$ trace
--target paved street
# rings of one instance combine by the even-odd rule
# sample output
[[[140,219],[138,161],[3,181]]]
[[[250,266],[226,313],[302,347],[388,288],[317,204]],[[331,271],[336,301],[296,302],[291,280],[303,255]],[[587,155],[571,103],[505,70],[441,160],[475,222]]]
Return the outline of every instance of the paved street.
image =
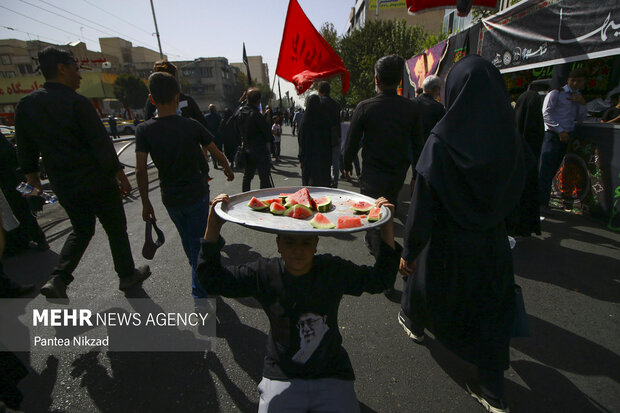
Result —
[[[511,368],[506,374],[506,398],[513,412],[620,412],[620,234],[605,229],[605,224],[594,219],[559,212],[551,219],[544,220],[542,236],[519,240],[514,252],[516,278],[523,291],[533,337],[513,340],[511,352]],[[256,411],[268,319],[251,299],[218,299],[218,327],[215,352],[202,353],[62,352],[19,354],[32,370],[20,386],[25,396],[22,408],[25,412],[247,412]],[[430,336],[423,346],[410,341],[396,321],[400,298],[366,294],[361,297],[345,297],[340,308],[341,333],[356,373],[356,391],[364,412],[482,412],[482,407],[464,391],[464,381],[474,376],[474,368],[458,360]],[[143,284],[144,294],[156,301],[172,297],[186,300],[190,292],[190,269],[182,249],[180,239],[161,202],[156,170],[150,169],[151,197],[160,226],[166,235],[166,243],[149,263],[154,274]],[[70,297],[88,297],[94,304],[124,298],[119,291],[105,234],[99,226],[67,292]],[[43,285],[71,228],[60,205],[47,206],[38,218],[52,246],[46,253],[33,252],[5,261],[5,270],[13,279]],[[226,263],[242,263],[262,256],[276,256],[275,235],[260,233],[229,223],[224,226]],[[282,161],[272,175],[276,186],[302,185],[296,156],[297,140],[285,126],[282,141]],[[359,263],[372,264],[361,234],[339,238],[321,238],[318,253],[329,252]],[[136,187],[125,203],[130,240],[137,266],[146,262],[140,255],[145,231]],[[237,171],[234,182],[227,182],[221,171],[211,169],[211,197],[223,192],[240,193],[242,173]],[[401,193],[400,216],[396,223],[398,241],[402,241],[403,226],[409,192],[406,187]],[[352,183],[341,182],[340,189],[359,191],[355,177]],[[121,160],[133,166],[133,146]],[[31,297],[44,305],[43,296]],[[252,189],[258,188],[258,177],[254,179]],[[402,291],[400,278],[395,286]]]

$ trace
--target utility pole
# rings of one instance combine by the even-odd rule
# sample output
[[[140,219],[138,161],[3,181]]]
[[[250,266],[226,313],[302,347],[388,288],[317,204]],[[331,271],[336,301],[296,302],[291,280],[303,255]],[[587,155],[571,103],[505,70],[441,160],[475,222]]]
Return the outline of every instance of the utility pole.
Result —
[[[157,38],[159,49],[160,55],[160,57],[163,61],[163,54],[160,39],[160,37],[157,24],[155,12],[153,2],[153,0],[150,0],[151,7],[156,31],[155,33]]]

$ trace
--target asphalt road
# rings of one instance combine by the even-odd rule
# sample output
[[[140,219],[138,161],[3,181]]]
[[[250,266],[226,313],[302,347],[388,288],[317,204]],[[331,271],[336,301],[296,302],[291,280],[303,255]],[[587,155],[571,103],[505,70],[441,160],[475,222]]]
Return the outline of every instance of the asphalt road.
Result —
[[[511,368],[505,375],[506,398],[513,412],[620,412],[620,327],[618,322],[620,294],[620,234],[605,229],[604,222],[559,212],[543,222],[543,235],[518,241],[514,254],[516,279],[523,289],[532,337],[512,340]],[[25,412],[245,412],[256,411],[268,320],[252,300],[218,300],[218,328],[214,352],[159,352],[53,351],[19,354],[31,371],[19,386],[25,396],[22,408]],[[424,345],[416,345],[407,338],[395,320],[400,306],[398,296],[388,300],[383,294],[343,298],[338,322],[356,373],[356,391],[364,412],[481,412],[482,408],[464,390],[464,382],[476,372],[447,351],[430,336]],[[176,231],[161,203],[156,171],[150,169],[151,199],[167,240],[150,264],[154,275],[143,284],[144,294],[157,302],[169,299],[188,300],[190,289],[190,271]],[[125,298],[118,290],[106,236],[100,225],[75,274],[75,280],[67,291],[70,297],[84,297],[95,305]],[[71,228],[60,205],[47,206],[38,218],[52,246],[46,253],[31,252],[4,261],[6,271],[13,279],[43,285]],[[242,263],[260,256],[276,256],[275,237],[228,223],[222,230],[227,242],[225,258],[228,263]],[[286,126],[282,141],[282,161],[272,173],[276,186],[302,185],[296,157],[297,143]],[[359,263],[372,264],[361,234],[342,239],[321,238],[318,253],[329,252]],[[144,226],[141,217],[141,205],[136,187],[125,203],[130,241],[137,266],[146,262],[141,256]],[[212,169],[211,197],[223,192],[240,193],[242,173],[236,172],[234,182],[227,182],[222,172]],[[400,217],[396,220],[397,240],[401,240],[408,189],[401,191]],[[133,147],[120,157],[124,163],[133,164]],[[358,191],[356,178],[351,183],[341,182],[340,188]],[[43,296],[32,296],[35,304],[46,305]],[[259,188],[256,176],[252,188]],[[395,287],[403,289],[400,279]]]

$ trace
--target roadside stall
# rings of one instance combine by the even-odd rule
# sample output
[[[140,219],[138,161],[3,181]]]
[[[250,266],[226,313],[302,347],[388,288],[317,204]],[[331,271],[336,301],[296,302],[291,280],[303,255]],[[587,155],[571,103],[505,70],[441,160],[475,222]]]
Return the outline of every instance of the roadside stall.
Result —
[[[491,61],[503,74],[511,94],[515,99],[532,80],[549,79],[552,88],[563,86],[571,68],[583,66],[588,67],[591,75],[587,82],[584,94],[589,101],[599,98],[602,103],[608,92],[620,84],[620,11],[617,0],[531,0],[521,2],[454,35],[444,41],[407,61],[408,77],[404,83],[403,94],[412,98],[411,91],[420,85],[426,75],[435,74],[445,77],[454,63],[467,54],[476,53]],[[591,116],[576,129],[576,137],[572,142],[564,163],[557,174],[553,187],[553,203],[577,213],[590,213],[604,217],[610,229],[620,230],[620,125],[602,124],[598,118]],[[443,51],[438,64],[427,64],[438,46]]]

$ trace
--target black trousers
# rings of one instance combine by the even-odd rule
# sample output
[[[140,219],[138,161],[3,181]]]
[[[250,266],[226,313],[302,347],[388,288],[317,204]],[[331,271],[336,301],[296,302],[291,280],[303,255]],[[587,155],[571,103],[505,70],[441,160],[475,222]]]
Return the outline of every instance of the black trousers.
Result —
[[[65,242],[59,256],[59,261],[51,275],[59,277],[68,285],[73,279],[72,274],[80,261],[95,231],[96,218],[99,220],[107,235],[113,259],[115,270],[120,278],[131,276],[135,268],[127,232],[127,222],[120,194],[118,188],[102,188],[100,196],[94,196],[90,193],[73,194],[69,196],[59,196],[59,201],[66,211],[73,227],[72,231]]]
[[[251,182],[254,177],[256,172],[258,172],[260,183],[260,189],[273,187],[270,172],[270,163],[268,157],[269,156],[267,152],[262,156],[255,156],[250,154],[247,158],[246,166],[244,172],[242,184],[242,191],[245,192],[249,191],[251,187]]]

